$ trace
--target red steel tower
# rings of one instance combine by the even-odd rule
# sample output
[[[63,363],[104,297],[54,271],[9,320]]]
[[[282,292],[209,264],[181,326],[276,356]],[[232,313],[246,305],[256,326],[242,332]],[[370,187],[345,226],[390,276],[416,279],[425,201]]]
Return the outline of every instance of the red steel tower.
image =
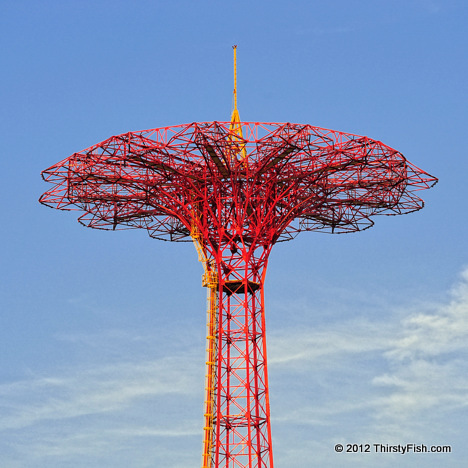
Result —
[[[424,205],[416,192],[433,186],[438,180],[408,162],[400,152],[372,139],[304,124],[240,122],[234,83],[234,111],[230,122],[201,122],[127,133],[115,136],[71,156],[44,171],[43,178],[55,185],[39,199],[41,203],[58,209],[83,211],[79,221],[86,226],[102,229],[146,228],[152,238],[174,241],[194,241],[205,270],[202,284],[208,288],[208,331],[203,468],[273,468],[271,437],[263,292],[269,253],[276,242],[291,240],[300,231],[324,230],[333,233],[358,231],[373,226],[371,216],[380,214],[395,215],[420,210]]]

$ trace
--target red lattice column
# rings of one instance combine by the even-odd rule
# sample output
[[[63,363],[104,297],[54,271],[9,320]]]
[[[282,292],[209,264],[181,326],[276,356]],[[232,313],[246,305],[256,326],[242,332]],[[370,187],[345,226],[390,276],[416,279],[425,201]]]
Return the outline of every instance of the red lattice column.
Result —
[[[268,388],[263,286],[266,269],[266,251],[258,259],[245,250],[223,259],[219,272],[219,308],[217,341],[218,345],[216,377],[213,457],[214,467],[233,468],[273,468]]]

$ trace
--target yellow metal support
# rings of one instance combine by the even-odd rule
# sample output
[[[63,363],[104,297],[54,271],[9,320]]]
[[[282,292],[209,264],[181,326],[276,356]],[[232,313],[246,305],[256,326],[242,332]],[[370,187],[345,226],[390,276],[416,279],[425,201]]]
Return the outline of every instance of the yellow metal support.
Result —
[[[234,87],[233,94],[234,108],[232,113],[231,118],[230,130],[233,135],[231,140],[238,143],[243,143],[243,137],[241,121],[237,107],[237,57],[236,53],[237,49],[237,45],[233,45],[234,57]],[[241,144],[241,148],[239,152],[242,160],[245,160],[247,156],[245,145]]]
[[[215,267],[208,259],[206,254],[206,250],[203,245],[201,235],[197,226],[198,216],[194,209],[191,230],[191,236],[198,254],[198,259],[202,263],[204,271],[202,278],[202,286],[207,287],[207,338],[206,361],[205,397],[204,428],[203,454],[202,463],[202,468],[212,468],[212,457],[214,422],[216,365],[217,339],[217,322],[218,300],[217,294],[218,284],[218,279]]]
[[[218,308],[217,291],[217,278],[215,282],[208,283],[215,287],[208,286],[208,295],[207,299],[208,303],[207,318],[207,350],[206,354],[207,358],[206,365],[205,404],[205,411],[204,415],[205,419],[204,433],[203,452],[202,468],[212,468],[213,439],[214,425],[215,391],[216,365],[217,339],[217,312]]]
[[[234,108],[237,113],[237,45],[233,45],[233,50],[234,58],[233,56],[234,64]]]

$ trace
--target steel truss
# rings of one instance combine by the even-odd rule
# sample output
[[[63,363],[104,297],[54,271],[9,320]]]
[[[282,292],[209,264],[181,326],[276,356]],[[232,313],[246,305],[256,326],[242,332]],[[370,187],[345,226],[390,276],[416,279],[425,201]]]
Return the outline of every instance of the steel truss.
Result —
[[[372,216],[382,214],[403,214],[422,209],[423,203],[416,192],[433,186],[437,180],[408,162],[402,154],[380,142],[368,138],[307,125],[286,123],[202,122],[117,135],[73,155],[43,172],[44,179],[55,185],[39,199],[45,205],[65,210],[77,209],[83,211],[78,221],[87,226],[102,229],[146,228],[153,238],[175,241],[190,241],[193,237],[202,253],[206,274],[211,274],[211,305],[209,311],[217,310],[217,317],[209,319],[209,335],[215,340],[208,347],[207,395],[205,425],[204,466],[230,468],[273,468],[268,387],[263,288],[269,252],[276,242],[290,240],[300,231],[353,232],[373,226]]]

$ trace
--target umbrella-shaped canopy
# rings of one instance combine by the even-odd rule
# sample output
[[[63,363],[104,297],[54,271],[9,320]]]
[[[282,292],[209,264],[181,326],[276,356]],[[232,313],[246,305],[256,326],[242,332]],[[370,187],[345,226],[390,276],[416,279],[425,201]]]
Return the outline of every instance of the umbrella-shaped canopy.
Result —
[[[232,128],[232,122],[202,122],[127,133],[115,136],[73,155],[43,171],[43,179],[55,185],[40,198],[41,203],[58,209],[83,211],[78,221],[87,226],[101,229],[146,228],[152,237],[174,241],[189,240],[194,224],[204,237],[218,243],[236,234],[246,243],[269,243],[289,239],[301,231],[352,232],[373,226],[372,216],[380,214],[392,215],[408,213],[423,208],[423,202],[416,192],[434,185],[437,179],[413,165],[399,152],[380,142],[369,138],[302,124],[241,122],[242,132]]]

